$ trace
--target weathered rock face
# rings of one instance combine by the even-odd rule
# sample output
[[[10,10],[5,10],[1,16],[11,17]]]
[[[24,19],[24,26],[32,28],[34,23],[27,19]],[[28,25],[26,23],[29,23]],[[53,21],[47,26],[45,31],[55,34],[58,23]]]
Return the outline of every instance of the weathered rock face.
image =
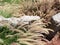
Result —
[[[57,14],[52,17],[53,19],[56,23],[60,23],[60,13]]]
[[[41,18],[38,16],[23,16],[19,18],[13,17],[9,18],[5,18],[1,16],[0,17],[0,22],[3,21],[1,22],[5,21],[14,25],[17,25],[19,23],[29,24],[29,22],[35,20],[39,20]]]
[[[38,16],[23,16],[20,18],[22,23],[24,22],[25,23],[29,23],[31,21],[35,20],[39,20],[41,18]]]
[[[55,15],[53,17],[52,15],[51,21],[51,25],[49,25],[50,28],[54,30],[54,32],[49,34],[48,36],[50,39],[51,40],[56,34],[56,33],[60,31],[60,13],[59,13]],[[52,35],[52,36],[51,37],[51,35]]]

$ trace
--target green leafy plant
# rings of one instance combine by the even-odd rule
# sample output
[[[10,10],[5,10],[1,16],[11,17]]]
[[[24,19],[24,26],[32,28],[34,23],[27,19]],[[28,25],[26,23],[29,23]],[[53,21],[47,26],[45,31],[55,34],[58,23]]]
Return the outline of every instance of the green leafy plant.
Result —
[[[12,16],[12,14],[6,11],[4,11],[0,10],[0,15],[6,17],[4,18],[8,18]]]
[[[12,4],[13,3],[18,4],[23,0],[3,0],[1,1],[2,3],[6,2]]]
[[[16,41],[18,37],[16,34],[15,36],[13,35],[17,33],[15,32],[13,32],[10,30],[9,29],[7,26],[2,26],[4,27],[0,27],[0,44],[6,45],[10,45],[12,42],[16,42]],[[6,37],[9,35],[13,36],[11,37]]]
[[[16,43],[17,45],[35,45],[36,43],[37,45],[41,45],[42,44],[42,41],[41,41],[42,39],[44,40],[42,37],[44,37],[42,34],[36,33],[35,32],[32,32],[32,30],[34,31],[33,29],[31,30],[31,31],[29,31],[30,29],[27,29],[25,26],[27,26],[27,25],[22,25],[22,26],[20,25],[20,26],[18,26],[18,27],[14,28],[14,26],[13,26],[13,29],[11,28],[12,25],[9,24],[8,22],[6,26],[6,22],[5,25],[3,24],[3,26],[0,26],[0,43],[1,45],[15,45]],[[45,44],[47,44],[43,41],[43,45]],[[43,30],[43,28],[41,27],[42,28],[41,30]],[[8,23],[10,26],[8,26]],[[18,27],[20,27],[19,29]],[[23,28],[22,30],[21,28]],[[48,29],[46,29],[48,31]],[[41,39],[41,40],[40,40]]]

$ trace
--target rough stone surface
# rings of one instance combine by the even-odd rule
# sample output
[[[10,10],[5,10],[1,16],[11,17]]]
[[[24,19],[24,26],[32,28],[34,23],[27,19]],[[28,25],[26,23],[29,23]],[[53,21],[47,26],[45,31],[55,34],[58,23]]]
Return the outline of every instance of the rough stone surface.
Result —
[[[14,17],[9,18],[5,18],[1,16],[0,17],[0,22],[3,21],[8,21],[6,22],[10,23],[14,25],[17,25],[19,23],[29,24],[29,22],[35,20],[39,20],[41,18],[38,16],[23,16],[18,18]]]
[[[57,14],[52,17],[55,22],[60,23],[60,13]]]

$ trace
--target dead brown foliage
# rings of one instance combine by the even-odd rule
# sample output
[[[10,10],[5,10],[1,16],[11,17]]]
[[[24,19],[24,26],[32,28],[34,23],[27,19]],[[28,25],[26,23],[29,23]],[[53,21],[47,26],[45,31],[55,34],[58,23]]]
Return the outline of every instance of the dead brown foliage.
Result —
[[[37,15],[41,17],[42,18],[44,18],[50,20],[51,16],[52,16],[57,13],[60,12],[60,0],[35,0],[35,2],[29,2],[31,1],[23,3],[22,4],[24,8],[23,11],[24,14],[29,15]]]

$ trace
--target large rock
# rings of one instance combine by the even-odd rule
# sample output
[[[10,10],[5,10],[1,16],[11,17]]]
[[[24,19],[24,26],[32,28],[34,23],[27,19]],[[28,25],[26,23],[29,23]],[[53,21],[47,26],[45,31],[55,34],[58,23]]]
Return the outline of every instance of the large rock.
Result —
[[[60,23],[60,13],[57,14],[53,16],[52,15],[53,20],[57,23]]]
[[[38,16],[23,16],[19,19],[21,19],[21,22],[28,23],[31,21],[35,20],[39,20],[41,18]]]
[[[51,25],[49,25],[50,28],[54,30],[54,32],[52,32],[47,36],[48,38],[46,39],[51,40],[57,33],[58,32],[60,31],[60,13],[57,14],[53,16],[52,17],[51,21]],[[52,36],[51,37],[51,35],[52,35]]]
[[[14,24],[12,25],[17,25],[19,23],[29,24],[29,22],[35,20],[39,20],[41,18],[38,16],[23,16],[19,18],[13,17],[9,18],[5,18],[1,16],[0,17],[0,22],[3,21],[1,22],[6,21],[9,23]]]

